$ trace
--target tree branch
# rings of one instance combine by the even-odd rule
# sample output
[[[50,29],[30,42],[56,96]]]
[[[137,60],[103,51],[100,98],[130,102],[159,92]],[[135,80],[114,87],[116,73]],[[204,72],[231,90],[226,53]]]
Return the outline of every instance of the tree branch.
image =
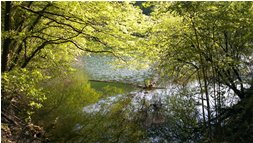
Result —
[[[48,44],[50,43],[50,41],[47,41],[43,42],[40,46],[35,49],[35,52],[34,50],[28,58],[27,56],[27,58],[23,63],[21,67],[21,68],[25,68],[27,65],[36,54]]]

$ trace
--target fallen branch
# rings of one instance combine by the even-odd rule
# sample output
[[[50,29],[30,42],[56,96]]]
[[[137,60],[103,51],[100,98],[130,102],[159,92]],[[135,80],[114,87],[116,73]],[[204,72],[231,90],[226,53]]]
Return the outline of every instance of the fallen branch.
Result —
[[[149,90],[158,89],[167,89],[164,87],[148,87],[144,85],[139,85],[131,83],[117,81],[115,80],[92,80],[94,79],[88,81],[93,82],[98,82],[113,83],[120,83],[125,84],[136,87]]]

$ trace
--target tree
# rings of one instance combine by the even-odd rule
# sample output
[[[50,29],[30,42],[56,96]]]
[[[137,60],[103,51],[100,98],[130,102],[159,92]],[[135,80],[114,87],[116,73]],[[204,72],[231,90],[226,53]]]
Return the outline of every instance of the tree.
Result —
[[[96,3],[92,2],[23,2],[2,2],[2,10],[4,14],[3,22],[4,32],[2,38],[3,43],[2,62],[2,72],[9,71],[16,67],[25,68],[32,60],[35,62],[37,58],[48,59],[48,52],[56,52],[55,50],[60,47],[66,47],[69,55],[78,50],[73,50],[74,47],[86,52],[101,53],[108,53],[120,58],[122,50],[126,52],[130,49],[135,46],[135,42],[130,43],[139,37],[134,36],[134,32],[139,31],[139,34],[143,32],[142,24],[144,19],[142,18],[139,10],[129,3],[109,2],[100,2]]]
[[[142,54],[140,51],[133,50],[140,48],[144,38],[142,36],[146,29],[144,23],[146,19],[142,15],[140,10],[131,3],[125,2],[15,2],[10,1],[6,2],[1,2],[2,20],[2,36],[1,55],[2,59],[1,63],[2,83],[1,87],[2,99],[2,103],[9,106],[2,106],[4,109],[5,121],[11,125],[15,120],[20,118],[19,123],[12,126],[25,126],[31,123],[30,117],[37,107],[41,107],[43,101],[49,96],[47,91],[43,90],[48,81],[58,77],[64,74],[69,76],[68,72],[73,72],[73,62],[78,55],[82,54],[97,53],[110,54],[116,57],[121,61],[127,61],[135,57],[130,57],[131,53]],[[19,108],[25,111],[29,116],[17,114],[20,112]],[[14,117],[18,116],[18,118],[8,118],[9,116]],[[24,118],[28,119],[25,123]],[[7,111],[14,111],[10,113]]]
[[[22,90],[25,85],[32,84],[30,89],[40,88],[38,84],[44,80],[56,77],[62,74],[65,74],[73,69],[73,62],[80,53],[100,53],[111,54],[123,61],[126,59],[121,55],[134,52],[132,51],[141,44],[135,40],[141,39],[133,34],[137,32],[140,34],[146,29],[142,26],[145,19],[142,15],[140,9],[135,8],[132,4],[125,2],[122,3],[118,2],[67,2],[2,2],[2,28],[4,29],[2,33],[2,63],[1,63],[3,79],[4,80],[1,91],[3,96],[9,96],[4,99],[9,101],[21,92],[23,97],[27,95]],[[30,80],[34,72],[41,74],[41,78],[36,79],[36,83]],[[25,77],[15,76],[18,72],[23,73]],[[12,93],[11,87],[16,87],[17,93]],[[22,78],[28,80],[23,82]]]
[[[211,133],[212,119],[212,108],[210,98],[212,95],[215,101],[216,118],[220,118],[221,112],[221,106],[222,98],[224,97],[220,89],[224,86],[229,89],[233,90],[236,96],[243,100],[247,97],[250,98],[252,94],[248,91],[253,87],[251,79],[252,75],[252,55],[253,51],[252,44],[252,39],[253,35],[252,30],[253,25],[252,16],[252,9],[253,7],[251,2],[170,2],[172,3],[164,2],[160,5],[156,5],[155,11],[152,16],[155,18],[161,17],[159,22],[154,26],[153,31],[154,35],[156,35],[153,39],[164,53],[161,57],[160,63],[162,71],[166,73],[177,83],[184,84],[198,80],[201,95],[205,94],[205,98],[201,97],[202,101],[203,117],[205,116],[204,108],[207,110],[208,126],[209,136],[212,137]]]
[[[252,54],[252,33],[250,29],[252,26],[252,3],[246,2],[223,2],[219,3],[207,2],[174,2],[167,5],[168,9],[165,13],[161,14],[170,19],[174,19],[179,15],[177,25],[171,25],[172,22],[163,20],[158,26],[169,25],[163,29],[161,27],[160,31],[169,32],[168,36],[165,36],[162,32],[160,37],[164,36],[166,40],[160,44],[167,49],[165,52],[166,54],[162,65],[170,65],[175,69],[175,64],[181,64],[181,74],[185,75],[184,71],[190,68],[195,69],[208,68],[203,70],[208,71],[212,66],[219,76],[217,80],[228,86],[230,88],[242,99],[245,95],[245,84],[249,83],[249,80],[245,77],[250,77],[249,75],[251,71],[249,70],[252,63],[249,62]],[[240,84],[239,89],[236,85]],[[181,26],[180,23],[184,23]],[[205,75],[210,77],[210,75]]]

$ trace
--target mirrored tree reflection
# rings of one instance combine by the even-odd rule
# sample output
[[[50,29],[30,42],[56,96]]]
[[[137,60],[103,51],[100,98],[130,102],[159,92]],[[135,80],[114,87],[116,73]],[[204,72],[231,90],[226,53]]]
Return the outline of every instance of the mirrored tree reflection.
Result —
[[[175,142],[197,140],[199,136],[195,130],[198,124],[198,113],[193,100],[191,97],[187,96],[187,89],[182,89],[180,93],[168,95],[165,91],[155,91],[157,90],[133,92],[124,96],[120,95],[108,98],[83,108],[84,112],[82,116],[82,120],[73,128],[72,135],[64,140],[68,142],[141,142]]]

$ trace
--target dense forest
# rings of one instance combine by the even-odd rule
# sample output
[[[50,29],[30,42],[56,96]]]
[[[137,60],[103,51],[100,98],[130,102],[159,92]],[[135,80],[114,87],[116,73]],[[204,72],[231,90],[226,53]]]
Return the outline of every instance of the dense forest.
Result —
[[[84,2],[22,1],[1,1],[1,8],[1,143],[45,143],[49,142],[100,143],[104,142],[137,143],[203,143],[248,143],[253,142],[253,2],[155,2]]]

